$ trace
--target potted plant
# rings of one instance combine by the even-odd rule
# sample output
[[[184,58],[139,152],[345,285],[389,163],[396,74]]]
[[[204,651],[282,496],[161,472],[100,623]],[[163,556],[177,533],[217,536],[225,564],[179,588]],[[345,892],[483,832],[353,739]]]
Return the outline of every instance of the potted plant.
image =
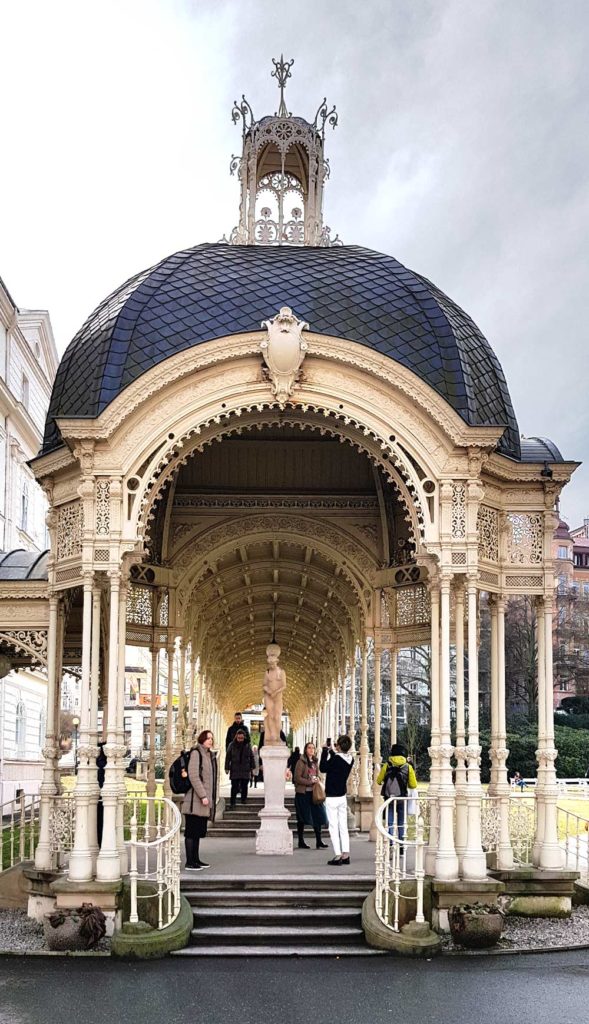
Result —
[[[462,904],[451,907],[449,911],[449,922],[451,935],[454,942],[467,948],[474,949],[486,948],[495,944],[499,939],[503,930],[504,920],[503,911],[496,905],[485,904],[478,902],[472,904]]]
[[[105,934],[106,930],[106,918],[101,909],[89,903],[84,903],[80,908],[70,909],[59,909],[44,915],[44,930],[46,943],[49,949],[55,951],[76,951],[94,948]]]

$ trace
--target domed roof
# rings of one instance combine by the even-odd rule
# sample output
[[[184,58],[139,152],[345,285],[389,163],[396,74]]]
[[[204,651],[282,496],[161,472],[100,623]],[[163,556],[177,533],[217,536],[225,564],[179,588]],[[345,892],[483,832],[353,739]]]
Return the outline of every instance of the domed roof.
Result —
[[[260,321],[274,314],[281,305],[289,305],[300,318],[308,321],[313,332],[357,342],[394,359],[432,386],[469,425],[499,425],[505,428],[497,449],[517,460],[522,457],[518,428],[503,371],[491,347],[471,319],[438,288],[391,257],[357,246],[311,247],[238,246],[220,243],[202,244],[174,254],[126,282],[100,304],[71,342],[58,369],[48,415],[43,451],[50,451],[62,443],[55,421],[57,417],[95,417],[129,385],[149,369],[180,351],[218,337],[260,330]]]

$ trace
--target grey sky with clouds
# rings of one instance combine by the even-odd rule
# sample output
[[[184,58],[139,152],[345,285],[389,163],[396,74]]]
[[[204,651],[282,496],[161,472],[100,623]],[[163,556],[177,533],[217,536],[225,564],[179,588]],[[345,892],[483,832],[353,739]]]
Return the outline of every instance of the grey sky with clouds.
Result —
[[[326,192],[325,219],[344,240],[387,252],[434,281],[467,310],[488,337],[504,367],[522,433],[552,436],[567,458],[589,461],[588,377],[589,209],[589,0],[298,0],[103,0],[99,5],[81,0],[0,0],[3,155],[1,167],[0,272],[18,305],[49,308],[60,353],[94,306],[124,279],[179,248],[220,238],[237,220],[237,181],[228,175],[229,156],[239,150],[240,134],[229,119],[233,100],[245,91],[257,117],[277,109],[277,88],[270,76],[272,55],[296,58],[286,100],[291,111],[312,117],[324,95],[337,104],[341,124],[327,139],[332,175]],[[562,497],[562,513],[576,526],[589,511],[589,466],[582,466]]]

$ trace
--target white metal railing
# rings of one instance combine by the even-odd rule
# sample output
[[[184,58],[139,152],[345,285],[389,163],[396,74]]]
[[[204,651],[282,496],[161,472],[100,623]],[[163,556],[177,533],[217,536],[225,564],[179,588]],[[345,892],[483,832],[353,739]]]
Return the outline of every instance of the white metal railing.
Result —
[[[582,816],[557,806],[557,819],[559,843],[564,846],[565,854],[565,867],[570,870],[578,871],[582,883],[589,886],[589,859],[588,855],[589,833],[589,816]]]
[[[130,796],[126,801],[126,808],[129,815],[129,837],[126,842],[129,854],[130,904],[129,923],[139,922],[138,908],[139,900],[152,900],[156,902],[158,929],[166,927],[176,919],[180,910],[180,837],[181,815],[175,804],[165,797]],[[155,891],[144,893],[139,892],[139,881],[151,882]]]
[[[50,852],[55,855],[68,854],[73,848],[74,844],[76,807],[74,790],[54,795],[50,799]]]
[[[574,798],[589,799],[589,779],[582,777],[572,777],[570,778],[558,778],[556,781],[560,797],[569,797]],[[537,777],[528,777],[517,780],[511,779],[510,784],[513,792],[519,791],[523,792],[527,789],[535,789],[537,782]]]
[[[537,815],[537,804],[535,791],[529,794],[511,792],[508,797],[507,818],[510,844],[513,852],[514,864],[518,866],[532,865],[532,853],[536,835]],[[481,799],[481,833],[483,849],[487,852],[497,852],[499,848],[501,833],[502,797],[486,795]]]
[[[0,805],[1,840],[0,845],[0,872],[26,860],[33,860],[38,831],[39,813],[39,797],[35,795],[26,796],[23,792],[19,796]]]
[[[379,808],[375,816],[375,823],[377,831],[375,864],[376,872],[376,888],[375,899],[377,915],[385,927],[398,932],[400,928],[400,900],[414,901],[416,905],[415,919],[419,924],[424,921],[423,905],[425,849],[431,799],[421,794],[417,796],[388,798]],[[409,893],[404,882],[414,882],[414,893]],[[396,805],[389,825],[389,806]],[[402,817],[402,825],[398,824]]]

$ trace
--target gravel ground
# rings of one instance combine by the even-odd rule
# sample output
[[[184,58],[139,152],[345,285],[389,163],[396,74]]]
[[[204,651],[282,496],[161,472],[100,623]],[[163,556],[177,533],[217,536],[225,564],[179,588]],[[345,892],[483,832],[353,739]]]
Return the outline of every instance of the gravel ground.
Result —
[[[17,951],[22,952],[47,950],[48,948],[45,942],[43,926],[41,923],[29,918],[24,910],[0,910],[0,954],[4,951]],[[104,938],[97,944],[96,952],[110,951],[110,939]]]
[[[529,918],[516,916],[505,918],[505,925],[502,937],[495,948],[514,949],[512,950],[539,948],[554,949],[560,946],[568,946],[580,944],[589,944],[589,906],[574,907],[570,919]],[[455,945],[449,936],[444,938],[443,948],[449,950],[463,948]]]

